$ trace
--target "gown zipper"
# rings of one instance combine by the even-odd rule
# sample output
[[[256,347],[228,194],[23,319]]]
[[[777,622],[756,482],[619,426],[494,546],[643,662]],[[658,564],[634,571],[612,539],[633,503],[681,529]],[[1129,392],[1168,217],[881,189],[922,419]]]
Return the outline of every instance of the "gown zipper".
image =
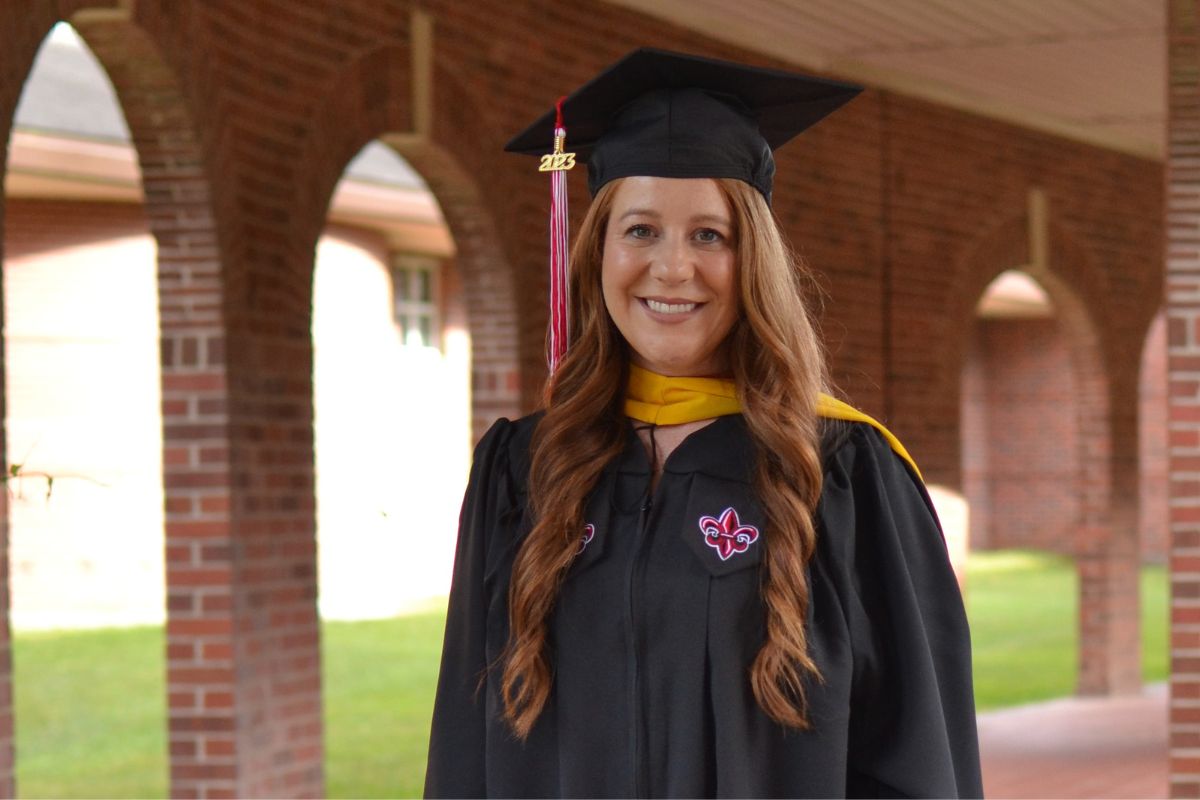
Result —
[[[652,491],[649,486],[640,513],[639,533],[631,556],[627,577],[628,599],[626,622],[630,645],[631,692],[630,713],[634,789],[632,797],[648,797],[647,791],[646,758],[643,752],[645,745],[642,696],[639,663],[640,641],[635,612],[637,571],[646,540],[649,521],[653,505]]]
[[[650,474],[640,512],[638,535],[631,554],[627,578],[627,607],[626,624],[630,645],[630,700],[631,744],[633,763],[633,797],[648,797],[648,760],[644,752],[647,747],[639,659],[641,642],[636,617],[638,570],[646,544],[655,495],[661,488],[661,475],[657,486],[655,482],[655,471],[657,463],[657,444],[655,438],[655,426],[651,424],[649,433],[650,445]]]

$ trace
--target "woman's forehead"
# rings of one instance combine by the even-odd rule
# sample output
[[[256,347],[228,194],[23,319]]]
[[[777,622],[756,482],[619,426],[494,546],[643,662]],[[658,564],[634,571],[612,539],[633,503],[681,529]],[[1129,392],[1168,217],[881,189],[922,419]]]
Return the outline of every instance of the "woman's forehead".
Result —
[[[680,216],[684,217],[709,216],[729,220],[731,216],[730,206],[724,192],[716,180],[709,178],[672,178],[638,176],[622,179],[616,189],[611,213],[614,218],[640,213],[646,216]]]

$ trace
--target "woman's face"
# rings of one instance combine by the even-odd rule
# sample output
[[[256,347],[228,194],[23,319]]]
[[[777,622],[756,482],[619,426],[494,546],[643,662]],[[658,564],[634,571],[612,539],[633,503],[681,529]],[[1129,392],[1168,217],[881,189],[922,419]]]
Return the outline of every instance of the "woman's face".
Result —
[[[667,376],[720,376],[728,373],[728,362],[724,344],[738,317],[734,231],[732,212],[715,180],[644,177],[625,178],[616,189],[604,241],[601,287],[608,312],[630,347],[634,364]]]

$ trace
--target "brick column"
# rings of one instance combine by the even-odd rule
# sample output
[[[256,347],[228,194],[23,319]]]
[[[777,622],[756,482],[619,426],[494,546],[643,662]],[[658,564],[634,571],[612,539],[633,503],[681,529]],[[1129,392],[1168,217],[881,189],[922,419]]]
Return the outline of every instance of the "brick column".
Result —
[[[1085,695],[1115,695],[1137,692],[1141,686],[1139,563],[1137,549],[1136,396],[1137,359],[1120,359],[1103,351],[1099,328],[1104,318],[1104,308],[1092,303],[1087,304],[1072,290],[1045,275],[1060,323],[1070,342],[1075,396],[1078,474],[1073,490],[1078,493],[1080,519],[1073,542],[1079,582],[1079,671],[1076,692]],[[1084,258],[1064,247],[1057,257],[1064,264]]]
[[[1168,0],[1168,122],[1166,201],[1166,312],[1168,328],[1168,505],[1171,589],[1170,792],[1171,797],[1200,797],[1200,31],[1196,0]]]
[[[161,360],[167,604],[167,693],[171,790],[174,797],[234,797],[238,792],[241,770],[235,745],[237,678],[234,661],[235,635],[232,595],[235,571],[231,509],[230,451],[221,266],[202,155],[187,108],[172,73],[145,31],[120,14],[85,14],[72,21],[107,70],[117,92],[141,165],[147,219],[157,243]]]

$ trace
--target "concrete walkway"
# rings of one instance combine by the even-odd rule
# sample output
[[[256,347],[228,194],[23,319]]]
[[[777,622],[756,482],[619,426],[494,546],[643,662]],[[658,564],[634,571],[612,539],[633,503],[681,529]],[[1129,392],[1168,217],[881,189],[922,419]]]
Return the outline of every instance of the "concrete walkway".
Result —
[[[986,796],[990,798],[1165,798],[1167,794],[1167,685],[1157,684],[1146,688],[1141,695],[1113,698],[1069,698],[981,714],[978,719]]]

